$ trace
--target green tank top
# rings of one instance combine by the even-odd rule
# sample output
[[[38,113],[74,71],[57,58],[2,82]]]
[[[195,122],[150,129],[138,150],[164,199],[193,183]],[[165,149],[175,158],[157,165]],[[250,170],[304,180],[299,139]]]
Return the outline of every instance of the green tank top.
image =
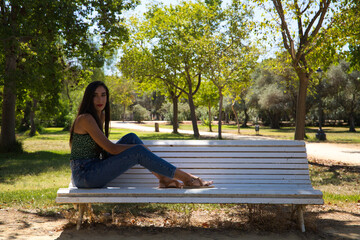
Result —
[[[100,158],[100,153],[99,155],[98,149],[99,149],[96,143],[91,137],[89,134],[81,134],[73,133],[72,145],[71,150],[70,160],[86,159],[99,158]]]

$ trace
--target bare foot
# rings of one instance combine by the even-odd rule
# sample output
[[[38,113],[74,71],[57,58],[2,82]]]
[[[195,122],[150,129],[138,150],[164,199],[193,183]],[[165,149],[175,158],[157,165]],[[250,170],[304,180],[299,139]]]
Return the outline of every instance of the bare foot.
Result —
[[[184,188],[211,188],[215,186],[212,186],[213,182],[214,181],[205,181],[198,177],[193,176],[189,182],[186,182]]]
[[[166,181],[162,179],[162,180],[159,181],[159,188],[182,188],[183,186],[184,185],[179,182],[179,181],[171,179],[170,180],[166,180]]]

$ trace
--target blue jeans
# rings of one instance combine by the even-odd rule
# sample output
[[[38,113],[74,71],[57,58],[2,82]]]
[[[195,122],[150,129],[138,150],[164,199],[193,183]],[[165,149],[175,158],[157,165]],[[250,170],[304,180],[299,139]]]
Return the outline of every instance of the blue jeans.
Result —
[[[134,144],[134,146],[116,155],[111,155],[105,159],[83,159],[71,161],[71,167],[73,180],[76,187],[81,188],[100,188],[105,186],[109,182],[132,167],[138,164],[151,171],[170,178],[173,178],[175,173],[176,167],[154,154],[144,146],[138,144],[143,144],[140,138],[134,133],[129,133],[121,138],[116,144]]]

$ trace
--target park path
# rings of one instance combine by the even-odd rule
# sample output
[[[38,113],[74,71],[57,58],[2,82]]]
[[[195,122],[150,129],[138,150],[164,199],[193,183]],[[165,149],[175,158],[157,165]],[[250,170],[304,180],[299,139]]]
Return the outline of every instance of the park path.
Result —
[[[360,166],[360,144],[337,144],[322,142],[320,143],[306,142],[307,153],[310,158],[314,158],[324,160],[328,160],[345,164],[352,165]],[[130,129],[142,131],[147,131],[154,132],[155,128],[154,127],[144,126],[142,124],[138,124],[134,122],[111,121],[111,127],[115,128]],[[260,136],[250,136],[240,135],[229,133],[223,133],[222,135],[224,139],[251,140],[270,140],[274,138]],[[217,132],[208,132],[200,131],[200,135],[204,136],[217,137]],[[179,129],[179,133],[184,134],[193,134],[193,130],[183,130]],[[173,129],[160,128],[160,132],[171,133]]]

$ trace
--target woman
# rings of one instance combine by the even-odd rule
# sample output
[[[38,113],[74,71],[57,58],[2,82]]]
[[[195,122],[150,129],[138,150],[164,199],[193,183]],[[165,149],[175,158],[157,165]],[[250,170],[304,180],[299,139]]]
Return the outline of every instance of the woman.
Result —
[[[79,188],[99,188],[104,186],[109,182],[135,165],[139,164],[148,169],[159,179],[159,187],[163,188],[200,187],[210,187],[213,181],[203,181],[202,179],[187,173],[177,168],[163,159],[152,153],[135,134],[131,133],[124,136],[115,144],[108,139],[109,133],[110,112],[109,95],[108,89],[104,83],[99,81],[96,81],[89,84],[86,89],[76,118],[70,130],[71,162],[71,167],[73,179],[75,186]],[[178,180],[183,182],[182,184]]]

